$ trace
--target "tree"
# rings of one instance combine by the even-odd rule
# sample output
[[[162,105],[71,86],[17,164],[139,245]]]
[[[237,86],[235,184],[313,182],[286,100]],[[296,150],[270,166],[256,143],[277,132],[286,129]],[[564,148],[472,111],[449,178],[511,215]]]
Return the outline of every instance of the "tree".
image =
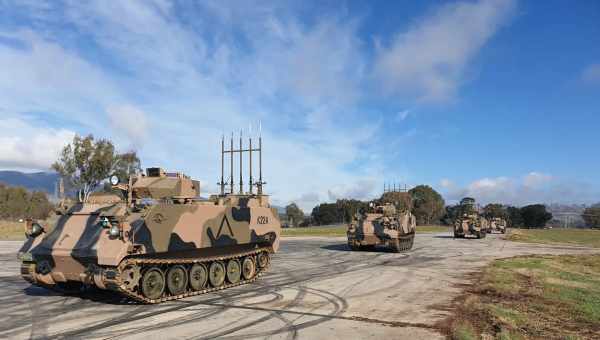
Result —
[[[349,223],[353,217],[361,208],[366,209],[368,208],[368,204],[369,203],[353,199],[340,199],[336,201],[336,206],[338,211],[337,215],[343,216],[342,217],[343,222]]]
[[[287,219],[292,222],[293,227],[298,227],[300,223],[304,222],[304,217],[305,217],[304,213],[295,203],[291,203],[285,207],[286,215]]]
[[[441,195],[431,187],[426,185],[420,185],[409,190],[413,203],[413,207],[412,212],[415,216],[419,225],[429,224],[437,221],[444,215],[445,211],[444,207],[445,203]]]
[[[52,169],[58,172],[63,178],[68,186],[76,190],[80,201],[86,201],[91,193],[100,185],[102,181],[114,174],[120,175],[121,180],[127,178],[129,174],[134,173],[140,169],[140,162],[135,152],[130,152],[122,154],[116,154],[113,143],[105,139],[94,140],[94,136],[81,137],[76,135],[71,143],[65,146],[62,151],[60,159],[52,165]]]
[[[441,222],[446,225],[453,225],[454,222],[458,216],[458,215],[460,211],[460,205],[450,205],[445,207],[445,214],[441,217]]]
[[[541,204],[535,204],[522,207],[520,210],[524,225],[528,228],[541,228],[545,226],[547,222],[552,219],[552,214],[547,211],[545,206]]]
[[[500,204],[495,203],[491,203],[487,205],[483,208],[483,213],[486,218],[496,218],[494,217],[502,218],[506,218],[507,216],[507,212],[504,206]]]
[[[509,227],[518,228],[522,228],[524,224],[523,218],[521,214],[521,209],[513,206],[509,206],[506,208],[508,219],[508,225]]]
[[[313,219],[317,225],[324,225],[337,223],[341,222],[343,218],[339,212],[335,203],[322,203],[317,206],[313,208],[311,215]]]
[[[34,218],[32,219],[46,219],[49,215],[53,208],[53,206],[48,199],[46,193],[37,191],[30,193],[23,187],[13,187],[0,184],[0,218],[5,219]]]
[[[379,200],[378,204],[392,203],[401,211],[410,211],[413,209],[413,205],[412,198],[410,192],[391,191],[383,193]]]
[[[599,203],[585,209],[582,215],[582,217],[588,227],[596,228],[600,228],[600,203]]]

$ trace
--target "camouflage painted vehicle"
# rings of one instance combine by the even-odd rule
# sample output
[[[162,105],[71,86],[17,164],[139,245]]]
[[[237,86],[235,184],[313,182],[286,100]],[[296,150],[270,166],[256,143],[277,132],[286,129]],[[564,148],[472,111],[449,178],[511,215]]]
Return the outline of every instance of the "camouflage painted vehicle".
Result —
[[[387,247],[396,252],[406,251],[411,249],[413,245],[416,228],[416,217],[408,210],[400,210],[395,203],[381,202],[372,202],[366,211],[359,211],[354,217],[347,230],[348,246],[353,250],[373,249],[379,245]]]
[[[497,217],[490,219],[490,225],[488,230],[489,234],[495,231],[499,232],[503,234],[506,233],[506,220],[502,218]]]
[[[457,217],[454,222],[454,238],[463,238],[466,236],[471,235],[480,238],[485,238],[487,229],[489,228],[489,221],[479,214],[475,200],[469,197],[466,197],[461,200]]]
[[[280,223],[276,209],[270,207],[268,195],[262,195],[262,178],[257,186],[258,194],[252,193],[252,180],[249,193],[234,194],[232,181],[230,194],[224,192],[224,183],[221,179],[221,194],[205,199],[199,198],[200,183],[180,173],[167,173],[159,168],[148,168],[145,174],[133,175],[126,184],[114,184],[123,192],[122,196],[103,193],[92,194],[86,202],[60,206],[59,219],[51,232],[33,220],[27,223],[27,239],[19,253],[22,277],[33,284],[50,288],[69,288],[83,286],[91,286],[115,291],[135,300],[147,303],[157,303],[215,291],[251,282],[264,272],[270,264],[270,255],[278,250],[280,237]]]

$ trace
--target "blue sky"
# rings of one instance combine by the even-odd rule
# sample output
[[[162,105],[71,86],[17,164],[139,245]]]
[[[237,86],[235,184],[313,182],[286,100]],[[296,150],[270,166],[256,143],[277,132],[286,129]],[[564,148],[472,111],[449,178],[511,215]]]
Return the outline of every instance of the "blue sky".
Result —
[[[284,2],[170,1],[0,2],[0,39],[0,169],[46,170],[61,148],[76,133],[113,139],[120,150],[137,150],[145,167],[158,165],[187,173],[203,181],[205,191],[214,192],[219,170],[219,135],[255,126],[261,121],[265,147],[265,174],[276,205],[296,201],[306,210],[318,203],[346,196],[365,200],[379,195],[385,180],[414,185],[427,183],[443,193],[449,202],[469,194],[484,202],[523,204],[535,202],[591,203],[600,200],[599,169],[600,85],[600,4],[596,1],[423,1],[416,3],[378,1]]]

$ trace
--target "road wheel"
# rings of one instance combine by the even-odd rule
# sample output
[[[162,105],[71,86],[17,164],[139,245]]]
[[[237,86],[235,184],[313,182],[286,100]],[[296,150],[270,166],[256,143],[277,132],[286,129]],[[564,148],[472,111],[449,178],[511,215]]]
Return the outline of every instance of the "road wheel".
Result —
[[[481,232],[476,232],[475,235],[477,238],[478,239],[482,238],[481,237]]]
[[[165,280],[163,272],[157,267],[152,267],[146,270],[141,280],[141,286],[142,294],[147,298],[153,300],[157,299],[161,297],[164,291],[165,287]]]
[[[244,279],[248,280],[252,278],[253,278],[256,273],[256,267],[255,262],[253,257],[248,256],[243,259],[242,264],[242,274],[244,278]]]
[[[237,259],[233,259],[228,261],[227,266],[227,280],[231,283],[237,283],[240,281],[241,273],[241,267],[240,263]]]
[[[208,273],[205,265],[197,263],[193,265],[190,269],[189,276],[189,283],[191,288],[195,291],[201,290],[205,287],[208,280]]]
[[[262,269],[266,267],[269,263],[269,254],[266,252],[261,252],[258,256],[258,266]]]
[[[188,281],[187,272],[185,268],[181,265],[177,265],[170,268],[167,272],[166,282],[168,291],[173,295],[179,295],[184,293],[186,289]]]
[[[214,287],[218,287],[222,285],[224,282],[226,275],[226,271],[223,262],[219,261],[212,262],[209,268],[209,280],[210,284]]]

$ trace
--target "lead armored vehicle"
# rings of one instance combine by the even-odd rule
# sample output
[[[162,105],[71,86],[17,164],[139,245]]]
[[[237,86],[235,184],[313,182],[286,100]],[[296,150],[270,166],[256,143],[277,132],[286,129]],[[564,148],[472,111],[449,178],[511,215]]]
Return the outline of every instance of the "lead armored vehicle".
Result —
[[[50,288],[67,288],[86,285],[114,291],[133,299],[146,303],[156,303],[214,291],[252,282],[268,268],[271,254],[279,250],[280,222],[276,210],[270,206],[269,197],[262,193],[262,170],[259,181],[254,183],[250,174],[249,191],[243,192],[241,177],[241,152],[258,151],[261,160],[261,148],[243,150],[240,138],[240,148],[225,150],[222,140],[222,166],[224,154],[230,153],[232,169],[229,182],[225,183],[221,174],[221,193],[206,199],[200,199],[200,183],[180,173],[168,173],[159,168],[148,168],[145,174],[132,175],[127,182],[119,184],[117,178],[110,178],[119,195],[108,193],[95,193],[84,202],[61,205],[59,220],[51,231],[35,221],[28,221],[26,231],[28,238],[19,253],[22,277],[33,284]],[[240,191],[234,194],[233,171],[233,158],[235,153],[240,153]],[[230,186],[229,192],[225,192],[226,185]]]
[[[465,197],[460,202],[457,216],[454,222],[454,238],[463,238],[470,235],[474,236],[477,238],[485,238],[489,223],[487,219],[480,215],[479,210],[474,199],[469,197]]]
[[[353,250],[373,249],[377,246],[384,246],[396,252],[406,251],[411,249],[413,245],[416,228],[416,218],[410,211],[410,195],[406,192],[395,192],[391,196],[389,192],[383,194],[382,199],[375,202],[371,202],[368,209],[360,211],[355,215],[347,230],[348,246]],[[400,201],[389,202],[386,197],[401,197]]]

